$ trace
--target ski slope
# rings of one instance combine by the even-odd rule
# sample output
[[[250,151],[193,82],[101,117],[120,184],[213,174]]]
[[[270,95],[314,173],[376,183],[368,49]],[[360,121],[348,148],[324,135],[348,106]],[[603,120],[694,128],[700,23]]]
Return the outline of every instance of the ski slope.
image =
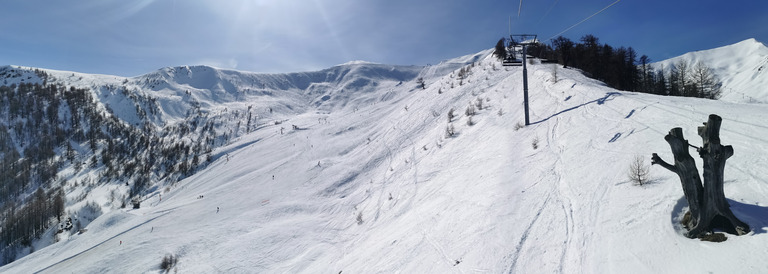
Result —
[[[160,259],[168,253],[180,256],[176,269],[181,273],[562,273],[768,273],[768,234],[768,171],[764,167],[768,157],[768,127],[762,124],[768,117],[766,106],[691,98],[665,97],[614,90],[573,70],[542,64],[529,65],[531,126],[519,128],[523,121],[522,68],[503,68],[487,51],[467,60],[477,61],[468,79],[459,84],[457,62],[447,62],[422,70],[428,87],[423,91],[413,82],[385,82],[363,94],[339,91],[337,100],[298,111],[280,125],[266,125],[213,152],[216,160],[198,173],[174,185],[158,188],[139,209],[112,210],[90,223],[87,232],[60,241],[0,268],[0,272],[16,273],[115,272],[159,272]],[[714,243],[685,238],[678,223],[686,204],[677,176],[657,166],[651,167],[652,184],[633,186],[626,174],[635,155],[673,158],[663,137],[672,127],[680,127],[692,145],[701,144],[695,130],[712,113],[722,116],[721,142],[733,146],[736,154],[728,160],[725,171],[725,192],[735,214],[754,230],[746,236],[729,235],[726,242]],[[479,99],[484,103],[468,126],[465,108]],[[445,136],[451,107],[457,115],[452,121],[456,136]]]

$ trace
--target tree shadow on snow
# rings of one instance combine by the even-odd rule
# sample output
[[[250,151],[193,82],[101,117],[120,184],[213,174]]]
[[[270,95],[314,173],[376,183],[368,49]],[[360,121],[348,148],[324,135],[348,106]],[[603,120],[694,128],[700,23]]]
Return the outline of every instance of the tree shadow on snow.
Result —
[[[646,186],[646,185],[650,186],[654,185],[659,184],[670,179],[669,177],[656,177],[648,179],[645,183],[644,181],[643,185]]]
[[[752,230],[755,234],[763,234],[768,232],[768,207],[758,206],[760,205],[742,203],[731,199],[727,199],[730,205],[734,215],[749,225]]]
[[[635,109],[632,109],[630,112],[625,118],[626,119],[630,118],[635,112]]]
[[[595,103],[599,105],[601,105],[610,100],[612,100],[612,97],[622,95],[621,93],[617,92],[608,92],[605,96],[588,102],[586,102],[576,106],[560,111],[548,117],[538,121],[530,123],[532,124],[530,125],[538,124],[546,121],[554,117],[559,115],[579,108],[590,104]]]
[[[753,234],[763,234],[768,233],[768,207],[751,204],[747,204],[726,198],[734,215],[741,220],[749,225]],[[681,221],[685,213],[688,209],[688,203],[683,195],[677,202],[674,207],[671,214],[671,219],[672,225],[678,234],[683,235],[687,230],[682,226]]]
[[[655,177],[653,178],[649,178],[648,180],[644,181],[642,185],[637,184],[637,183],[632,180],[627,180],[616,183],[614,186],[617,186],[625,184],[632,184],[633,186],[642,187],[649,187],[663,182],[668,180],[670,178],[668,177]]]

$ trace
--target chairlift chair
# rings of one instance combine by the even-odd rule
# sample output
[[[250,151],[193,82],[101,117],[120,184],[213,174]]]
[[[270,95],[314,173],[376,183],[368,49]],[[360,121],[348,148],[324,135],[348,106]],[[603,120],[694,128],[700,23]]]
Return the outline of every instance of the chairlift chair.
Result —
[[[542,64],[557,64],[558,62],[557,60],[541,59],[540,59]]]
[[[503,60],[502,61],[502,65],[505,66],[522,66],[522,60],[515,57],[518,55],[517,49],[512,45],[510,45],[507,50],[507,57]]]
[[[502,65],[505,66],[522,66],[522,60],[518,59],[509,58],[502,60]]]

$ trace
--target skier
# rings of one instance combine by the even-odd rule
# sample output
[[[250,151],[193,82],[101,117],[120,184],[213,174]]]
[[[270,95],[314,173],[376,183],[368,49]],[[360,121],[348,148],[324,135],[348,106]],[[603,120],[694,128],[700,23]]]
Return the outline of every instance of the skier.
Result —
[[[217,207],[217,211],[216,212],[218,213],[220,209],[218,208],[220,207]]]

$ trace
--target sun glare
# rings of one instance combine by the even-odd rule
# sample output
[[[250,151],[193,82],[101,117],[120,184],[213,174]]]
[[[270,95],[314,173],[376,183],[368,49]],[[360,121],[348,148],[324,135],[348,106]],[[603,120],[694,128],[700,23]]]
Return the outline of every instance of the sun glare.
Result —
[[[119,5],[117,5],[113,11],[109,16],[105,16],[105,20],[111,23],[118,22],[131,17],[140,12],[150,5],[156,1],[154,0],[137,0],[135,1],[119,1]]]

